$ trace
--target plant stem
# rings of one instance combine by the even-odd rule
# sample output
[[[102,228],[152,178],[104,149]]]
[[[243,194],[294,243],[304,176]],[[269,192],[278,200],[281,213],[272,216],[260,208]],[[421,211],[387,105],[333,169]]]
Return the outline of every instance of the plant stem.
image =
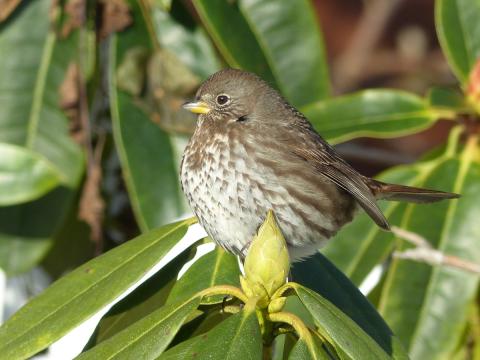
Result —
[[[237,298],[243,302],[243,303],[247,303],[248,299],[246,295],[238,288],[234,286],[228,285],[217,285],[219,286],[214,286],[203,290],[199,292],[196,296],[205,297],[205,296],[224,295],[229,295]]]
[[[278,312],[271,314],[267,314],[267,319],[273,322],[281,322],[286,323],[292,326],[300,338],[308,339],[311,338],[310,332],[301,319],[295,315],[291,313],[285,312]]]

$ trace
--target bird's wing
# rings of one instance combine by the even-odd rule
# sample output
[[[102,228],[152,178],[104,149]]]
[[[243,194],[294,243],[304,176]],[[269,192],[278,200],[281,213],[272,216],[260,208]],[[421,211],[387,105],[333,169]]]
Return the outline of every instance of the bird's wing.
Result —
[[[334,149],[326,143],[323,143],[321,137],[314,132],[306,132],[304,127],[301,131],[306,142],[292,142],[295,144],[291,150],[297,156],[301,158],[315,168],[315,170],[323,175],[347,192],[351,194],[366,212],[375,222],[377,225],[386,230],[390,229],[388,222],[380,209],[372,192],[365,182],[362,175],[355,170],[347,163],[337,155]]]

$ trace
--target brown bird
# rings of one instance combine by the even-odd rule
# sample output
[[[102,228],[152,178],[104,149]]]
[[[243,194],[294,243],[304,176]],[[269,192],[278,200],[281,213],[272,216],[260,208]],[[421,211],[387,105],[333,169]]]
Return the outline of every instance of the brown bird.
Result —
[[[214,241],[229,252],[245,257],[250,242],[269,209],[273,209],[289,248],[291,259],[295,261],[314,253],[345,224],[351,221],[359,204],[381,229],[389,230],[389,224],[376,203],[380,199],[426,203],[447,199],[457,198],[458,194],[384,183],[361,175],[339,156],[335,150],[316,132],[305,116],[292,106],[276,91],[254,74],[234,69],[225,69],[210,76],[200,87],[193,102],[185,103],[184,108],[199,115],[195,131],[184,152],[181,168],[182,187],[190,205],[202,226]]]

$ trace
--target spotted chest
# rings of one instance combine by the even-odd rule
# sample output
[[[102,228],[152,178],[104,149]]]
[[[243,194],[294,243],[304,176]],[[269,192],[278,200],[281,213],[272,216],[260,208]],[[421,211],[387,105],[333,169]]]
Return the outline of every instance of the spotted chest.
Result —
[[[324,241],[332,236],[347,219],[340,221],[332,215],[335,206],[345,206],[340,202],[332,202],[332,198],[341,196],[334,185],[325,183],[304,173],[305,164],[288,164],[292,171],[279,173],[280,163],[276,165],[263,160],[261,155],[228,134],[217,133],[209,137],[193,136],[185,151],[181,169],[181,178],[182,186],[190,206],[202,225],[213,240],[229,251],[244,256],[250,242],[269,209],[273,209],[289,246],[292,258],[300,258],[315,252]],[[304,198],[299,199],[299,188]],[[203,137],[203,142],[198,141]]]

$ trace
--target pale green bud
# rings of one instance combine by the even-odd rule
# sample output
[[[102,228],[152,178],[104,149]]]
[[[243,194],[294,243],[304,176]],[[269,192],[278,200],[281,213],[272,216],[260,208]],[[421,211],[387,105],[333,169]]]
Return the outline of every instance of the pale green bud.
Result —
[[[265,289],[261,284],[257,283],[250,283],[247,279],[240,275],[240,283],[244,293],[249,298],[257,298],[257,307],[264,308],[268,306],[269,299],[269,295],[267,293]]]
[[[278,226],[272,211],[270,209],[265,220],[251,244],[244,264],[245,272],[245,279],[248,283],[251,290],[254,283],[262,286],[266,291],[270,298],[275,291],[285,283],[289,270],[289,255],[285,240]]]

